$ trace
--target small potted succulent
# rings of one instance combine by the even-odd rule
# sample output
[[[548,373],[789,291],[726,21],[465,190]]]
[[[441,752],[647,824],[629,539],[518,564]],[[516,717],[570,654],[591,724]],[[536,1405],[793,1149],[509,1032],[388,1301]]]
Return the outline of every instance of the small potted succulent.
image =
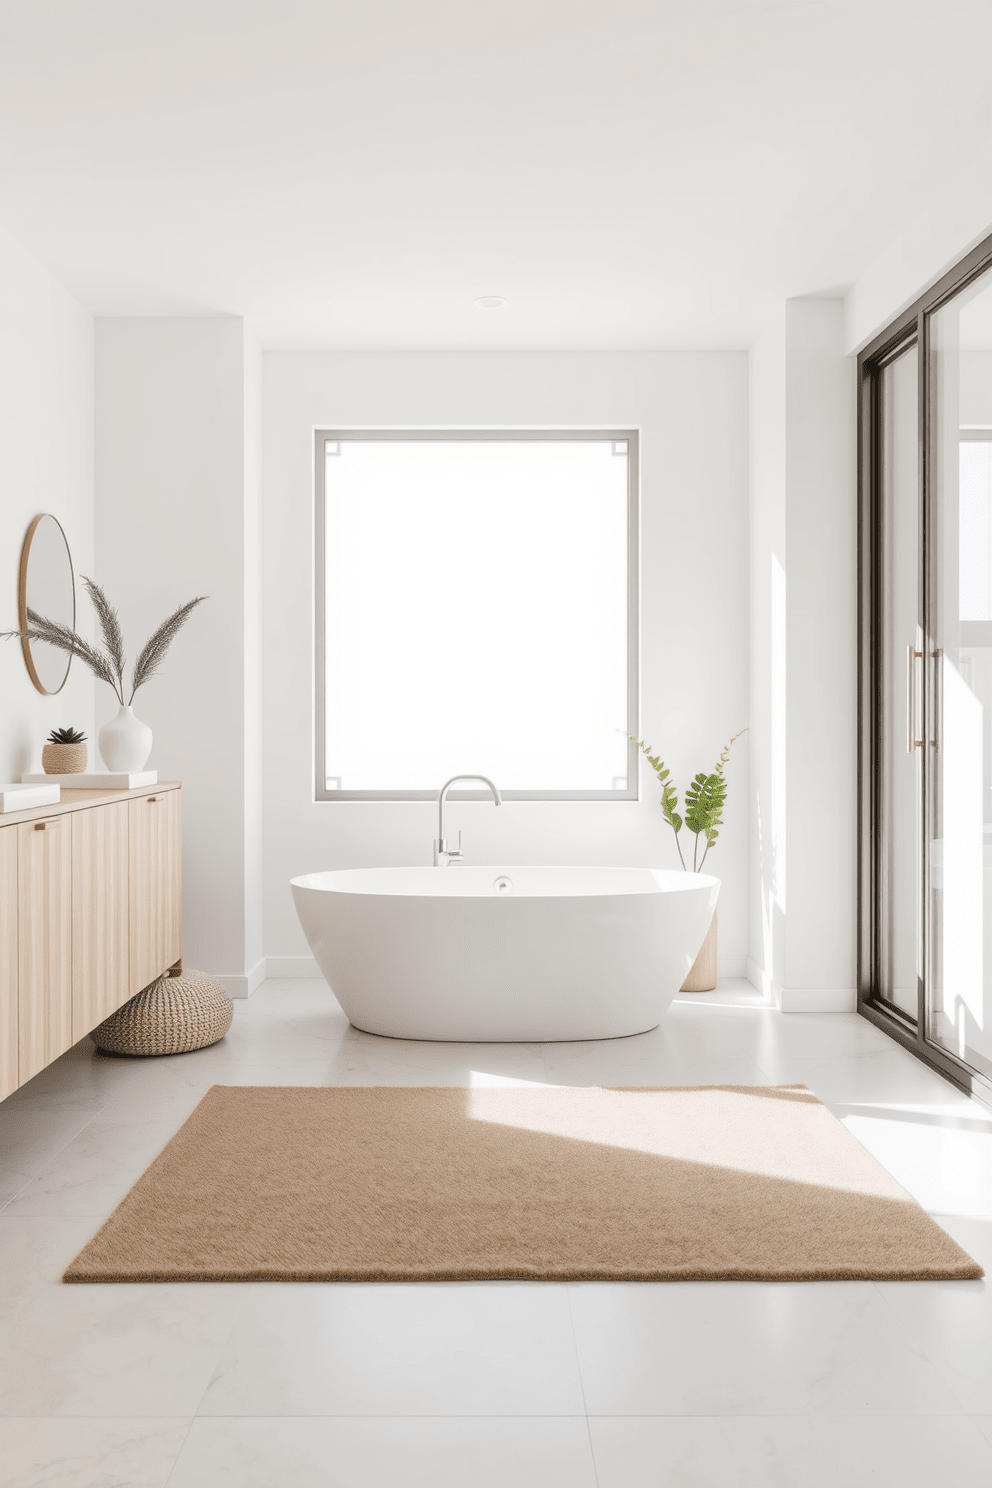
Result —
[[[52,730],[42,750],[42,768],[46,774],[76,774],[85,771],[88,756],[85,733],[76,730],[71,726]]]

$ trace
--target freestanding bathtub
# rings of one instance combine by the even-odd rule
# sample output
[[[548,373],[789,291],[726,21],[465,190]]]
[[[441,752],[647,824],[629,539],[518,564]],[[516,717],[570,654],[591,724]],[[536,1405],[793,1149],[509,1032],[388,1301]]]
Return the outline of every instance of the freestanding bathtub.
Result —
[[[297,913],[318,965],[353,1026],[372,1033],[411,1039],[483,1042],[585,1040],[631,1035],[655,1027],[686,976],[704,939],[717,902],[719,879],[676,871],[623,868],[461,866],[341,870],[304,875],[290,881]]]

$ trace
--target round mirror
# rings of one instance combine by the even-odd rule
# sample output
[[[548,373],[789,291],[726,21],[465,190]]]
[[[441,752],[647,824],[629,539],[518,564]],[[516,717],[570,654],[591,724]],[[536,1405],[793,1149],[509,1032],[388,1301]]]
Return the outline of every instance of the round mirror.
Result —
[[[19,628],[23,633],[29,626],[28,610],[51,620],[75,629],[75,594],[73,569],[67,541],[60,523],[51,514],[41,514],[33,519],[26,533],[20,561],[18,597]],[[26,665],[33,684],[43,694],[56,694],[64,687],[72,657],[45,642],[31,641],[22,636],[21,642]]]

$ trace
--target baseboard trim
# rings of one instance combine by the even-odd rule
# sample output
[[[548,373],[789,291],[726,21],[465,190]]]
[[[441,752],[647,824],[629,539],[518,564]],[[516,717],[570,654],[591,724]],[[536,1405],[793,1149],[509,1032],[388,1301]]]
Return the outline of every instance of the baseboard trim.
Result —
[[[814,1012],[853,1012],[857,1010],[857,994],[855,989],[819,988],[793,988],[785,987],[762,970],[751,958],[747,958],[745,978],[779,1011],[791,1013]]]
[[[269,957],[265,963],[267,977],[282,979],[321,979],[323,975],[313,956],[293,956],[289,957]]]
[[[855,989],[833,988],[781,988],[781,1001],[778,1005],[785,1013],[822,1012],[834,1013],[857,1012],[857,994]]]
[[[747,962],[745,957],[725,957],[719,954],[718,961],[719,978],[724,979],[739,979],[746,978],[747,974],[746,970]]]
[[[751,958],[747,957],[745,963],[745,978],[763,997],[770,1005],[780,1009],[782,989],[780,984],[776,982]]]
[[[211,978],[233,999],[243,1000],[248,998],[265,980],[267,969],[267,963],[263,957],[245,975],[238,975],[211,973]]]

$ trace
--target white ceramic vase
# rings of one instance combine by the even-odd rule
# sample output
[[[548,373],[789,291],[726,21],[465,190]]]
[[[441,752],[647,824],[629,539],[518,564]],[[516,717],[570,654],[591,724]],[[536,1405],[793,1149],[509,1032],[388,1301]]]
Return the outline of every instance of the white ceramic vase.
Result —
[[[121,773],[139,771],[143,768],[151,751],[153,739],[151,728],[135,717],[132,705],[121,705],[117,716],[101,728],[98,738],[100,753],[108,770]]]

